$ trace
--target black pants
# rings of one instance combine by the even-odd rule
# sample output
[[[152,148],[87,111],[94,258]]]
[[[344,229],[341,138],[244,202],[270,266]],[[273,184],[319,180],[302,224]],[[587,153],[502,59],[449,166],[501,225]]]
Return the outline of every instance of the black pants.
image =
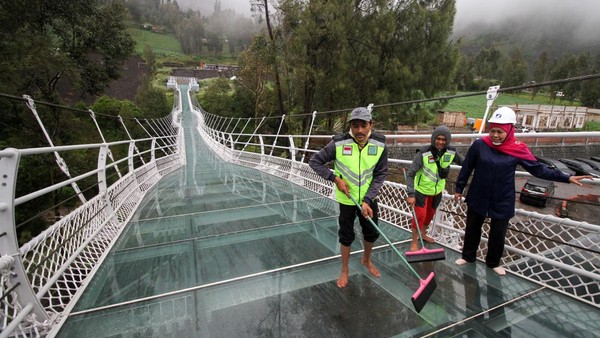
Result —
[[[339,226],[338,235],[340,243],[345,246],[350,246],[355,239],[354,226],[354,222],[357,215],[359,218],[359,222],[362,229],[363,239],[367,242],[373,243],[378,239],[379,235],[378,231],[373,226],[360,212],[360,209],[354,205],[346,205],[339,203],[340,210],[339,219],[338,217]],[[370,206],[373,211],[373,215],[372,220],[378,225],[378,209],[377,202],[373,201]]]
[[[504,245],[505,237],[509,222],[510,219],[491,219],[488,241],[488,248],[486,258],[486,265],[491,268],[498,267],[504,250]],[[469,262],[475,262],[482,232],[482,227],[485,217],[469,210],[467,210],[467,216],[463,248],[462,253],[462,258]]]

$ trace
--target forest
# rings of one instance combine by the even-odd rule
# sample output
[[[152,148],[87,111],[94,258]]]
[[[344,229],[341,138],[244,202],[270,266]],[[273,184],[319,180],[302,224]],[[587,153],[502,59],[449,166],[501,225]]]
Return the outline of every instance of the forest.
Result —
[[[207,84],[200,99],[205,109],[219,115],[252,117],[294,115],[308,116],[298,126],[298,132],[306,130],[311,112],[344,110],[373,103],[379,106],[377,116],[382,125],[429,123],[434,112],[447,105],[447,100],[408,104],[403,102],[448,95],[460,91],[481,91],[492,85],[507,87],[600,73],[600,55],[591,50],[579,50],[558,54],[555,48],[526,50],[522,43],[476,43],[477,38],[457,38],[452,35],[456,8],[454,0],[412,0],[392,2],[381,0],[338,1],[252,0],[253,18],[246,18],[228,10],[221,10],[219,0],[215,1],[213,14],[208,15],[192,10],[181,10],[175,0],[66,0],[44,1],[23,0],[0,2],[0,111],[0,148],[46,146],[47,142],[21,96],[27,94],[38,100],[57,105],[67,105],[61,93],[76,92],[80,98],[93,97],[95,101],[89,108],[79,101],[70,105],[73,110],[52,108],[49,104],[40,111],[56,144],[85,143],[94,124],[78,115],[90,109],[108,119],[103,126],[117,134],[116,117],[153,119],[167,115],[170,110],[169,92],[152,78],[162,71],[161,64],[173,60],[167,55],[145,48],[141,55],[151,68],[152,75],[137,90],[134,102],[103,96],[111,82],[121,77],[123,64],[135,54],[135,39],[128,33],[132,27],[146,27],[160,34],[174,35],[187,57],[186,66],[194,67],[204,58],[234,58],[240,68],[235,80],[220,78]],[[600,107],[600,80],[596,79],[534,89],[532,95],[554,95],[561,90],[569,101],[592,107]],[[36,180],[63,175],[59,172],[44,172],[54,166],[39,164],[40,172],[29,176],[22,186],[36,186]],[[26,232],[23,241],[45,226],[45,220],[41,219]],[[54,202],[50,198],[46,204],[35,207],[50,208]],[[332,131],[336,121],[331,120],[325,128]],[[21,221],[31,212],[25,209],[19,216]]]

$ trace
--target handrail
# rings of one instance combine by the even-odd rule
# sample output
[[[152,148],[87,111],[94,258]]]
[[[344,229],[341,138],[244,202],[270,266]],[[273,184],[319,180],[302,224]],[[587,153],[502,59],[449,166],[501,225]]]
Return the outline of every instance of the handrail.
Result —
[[[115,142],[0,150],[0,273],[3,336],[36,336],[57,320],[81,285],[73,282],[69,290],[64,289],[63,274],[73,266],[92,266],[101,262],[144,196],[160,179],[185,163],[185,151],[179,119],[183,103],[179,85],[171,83],[177,96],[172,113],[159,121],[147,121],[148,129],[136,120],[148,136],[134,140],[127,129],[127,139]],[[509,270],[564,292],[573,294],[574,298],[598,306],[594,301],[600,296],[591,285],[599,280],[600,271],[587,269],[578,262],[600,258],[596,250],[586,246],[589,238],[600,236],[600,225],[516,210],[518,216],[513,219],[507,235],[505,264]],[[311,154],[319,150],[330,140],[332,135],[318,135],[311,129],[309,135],[283,135],[260,132],[261,123],[250,133],[243,133],[251,120],[211,116],[192,103],[192,98],[187,94],[187,103],[198,118],[197,131],[214,151],[226,161],[261,170],[280,177],[332,199],[333,185],[315,174],[306,163]],[[15,226],[15,209],[61,188],[91,179],[95,174],[97,193],[47,229],[19,248]],[[47,154],[67,154],[71,151],[97,155],[95,166],[62,181],[16,196],[17,175],[22,159]],[[445,194],[434,225],[430,229],[442,245],[454,250],[459,245],[466,214],[466,205],[453,202],[452,196]],[[381,219],[401,229],[409,230],[411,215],[406,200],[406,185],[394,182],[385,182],[380,195]],[[523,139],[565,138],[575,140],[591,148],[600,142],[600,132],[559,132],[555,133],[521,133],[516,136]],[[385,132],[391,147],[402,147],[404,143],[411,147],[430,138],[429,134],[397,133]],[[106,170],[124,162],[128,163],[128,171],[109,185]],[[453,134],[454,144],[468,144],[480,134]],[[108,150],[124,147],[123,156],[107,162]],[[410,165],[411,160],[390,158],[389,163],[400,166]],[[574,284],[569,287],[585,291],[577,294],[560,286],[561,282]],[[531,247],[532,236],[519,230],[525,226],[537,235]],[[90,270],[77,269],[83,281]],[[459,166],[451,166],[451,170],[458,170]],[[592,180],[591,184],[598,184],[600,180]],[[88,257],[96,257],[97,261],[90,261]],[[529,173],[517,172],[525,177]]]
[[[539,282],[551,288],[598,307],[597,301],[600,297],[600,291],[593,287],[600,278],[600,267],[596,266],[593,270],[581,263],[590,260],[600,260],[600,254],[591,247],[579,244],[575,246],[569,242],[587,243],[578,239],[600,237],[600,225],[526,212],[518,209],[516,213],[519,217],[512,218],[506,239],[506,252],[504,261],[508,270]],[[206,112],[196,106],[193,110],[198,116],[197,130],[210,147],[225,161],[257,169],[285,179],[329,198],[333,198],[333,182],[326,181],[317,175],[295,154],[299,151],[313,153],[321,149],[332,135],[276,135],[255,133],[251,135],[232,131],[217,131],[204,124]],[[453,196],[444,193],[443,201],[436,214],[434,224],[430,228],[431,235],[436,237],[436,242],[454,250],[460,246],[466,217],[466,204],[454,202]],[[380,219],[409,231],[411,216],[404,184],[386,181],[379,194]],[[587,138],[583,143],[587,146],[600,143],[600,132],[521,133],[516,135],[521,138]],[[430,139],[430,134],[398,134],[386,133],[388,142],[417,140],[421,143]],[[265,138],[276,138],[290,141],[287,145],[271,145],[280,151],[281,156],[265,154],[264,150]],[[453,134],[453,144],[457,146],[456,140],[472,140],[482,136],[478,134]],[[411,165],[412,160],[389,158],[389,163],[401,166]],[[299,150],[300,141],[308,137],[315,143],[305,149]],[[523,227],[530,227],[535,233],[535,238],[519,230]],[[600,179],[582,181],[587,184],[600,184]],[[249,142],[249,136],[255,137],[263,142]],[[484,260],[483,250],[478,251],[478,260]],[[529,176],[527,172],[517,172],[516,176]],[[451,170],[460,170],[459,166],[452,165]],[[487,240],[485,227],[482,242]],[[254,145],[255,151],[250,151]],[[413,149],[412,141],[409,145]]]
[[[44,336],[47,330],[60,316],[92,269],[87,267],[99,263],[106,254],[146,193],[151,188],[163,177],[184,164],[183,136],[177,115],[181,113],[180,89],[175,87],[176,98],[172,113],[159,121],[148,122],[150,130],[144,128],[147,135],[134,140],[120,117],[121,124],[126,130],[126,140],[107,142],[92,112],[92,117],[104,143],[65,145],[55,146],[47,132],[49,146],[19,149],[9,148],[0,150],[0,247],[0,309],[1,336]],[[80,202],[75,209],[26,243],[19,247],[14,210],[70,185],[80,197]],[[88,158],[87,162],[72,163],[65,177],[53,177],[56,181],[16,197],[19,172],[35,172],[35,168],[21,167],[27,164],[23,159],[38,158],[47,154],[54,154],[63,172],[67,171],[66,163],[71,159]],[[79,191],[79,187],[94,184],[96,195],[90,198],[83,198],[83,192],[91,193],[90,189]],[[105,171],[113,167],[117,172],[117,177],[108,177]],[[127,163],[127,173],[121,174],[118,169],[120,163]],[[28,97],[27,103],[31,109],[36,110],[33,99]],[[80,274],[75,280],[69,276],[74,273]],[[75,171],[79,171],[76,176],[70,174]]]

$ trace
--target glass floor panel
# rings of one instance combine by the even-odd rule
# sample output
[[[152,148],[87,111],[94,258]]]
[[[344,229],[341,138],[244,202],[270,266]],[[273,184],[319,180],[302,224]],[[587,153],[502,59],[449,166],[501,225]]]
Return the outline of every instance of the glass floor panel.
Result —
[[[460,253],[446,248],[446,260],[413,264],[417,274],[423,278],[434,270],[437,287],[422,311],[416,314],[410,298],[420,285],[419,280],[381,238],[376,243],[372,258],[382,274],[380,278],[373,278],[360,262],[362,247],[358,236],[351,250],[349,287],[337,289],[336,282],[340,269],[339,246],[337,240],[337,203],[267,173],[226,163],[208,149],[194,129],[195,124],[184,99],[184,118],[187,166],[162,179],[147,195],[58,332],[57,337],[407,337],[419,336],[454,337],[505,337],[526,336],[549,337],[595,337],[600,330],[600,314],[596,308],[535,283],[509,274],[501,278],[480,262],[461,267],[452,264]],[[380,221],[381,230],[396,244],[400,252],[408,251],[410,233]]]

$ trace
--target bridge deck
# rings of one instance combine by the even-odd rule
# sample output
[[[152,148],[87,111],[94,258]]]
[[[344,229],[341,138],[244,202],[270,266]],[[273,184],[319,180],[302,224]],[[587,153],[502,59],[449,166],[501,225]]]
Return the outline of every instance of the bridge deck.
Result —
[[[184,125],[186,129],[187,165],[161,181],[146,197],[59,331],[57,337],[286,337],[295,336],[318,337],[353,337],[428,336],[492,337],[525,336],[556,337],[567,336],[590,337],[600,332],[600,314],[596,308],[515,275],[498,276],[479,262],[465,267],[454,266],[453,261],[459,256],[456,252],[446,248],[446,260],[412,265],[423,278],[431,271],[435,271],[438,287],[421,313],[416,313],[410,299],[420,283],[382,240],[378,241],[373,258],[383,276],[374,279],[360,263],[360,241],[355,241],[351,263],[350,285],[345,289],[337,288],[336,281],[340,268],[335,202],[271,175],[224,162],[206,146],[195,131],[191,115],[184,105]],[[408,249],[409,233],[382,223],[388,237],[396,242],[401,253]]]

